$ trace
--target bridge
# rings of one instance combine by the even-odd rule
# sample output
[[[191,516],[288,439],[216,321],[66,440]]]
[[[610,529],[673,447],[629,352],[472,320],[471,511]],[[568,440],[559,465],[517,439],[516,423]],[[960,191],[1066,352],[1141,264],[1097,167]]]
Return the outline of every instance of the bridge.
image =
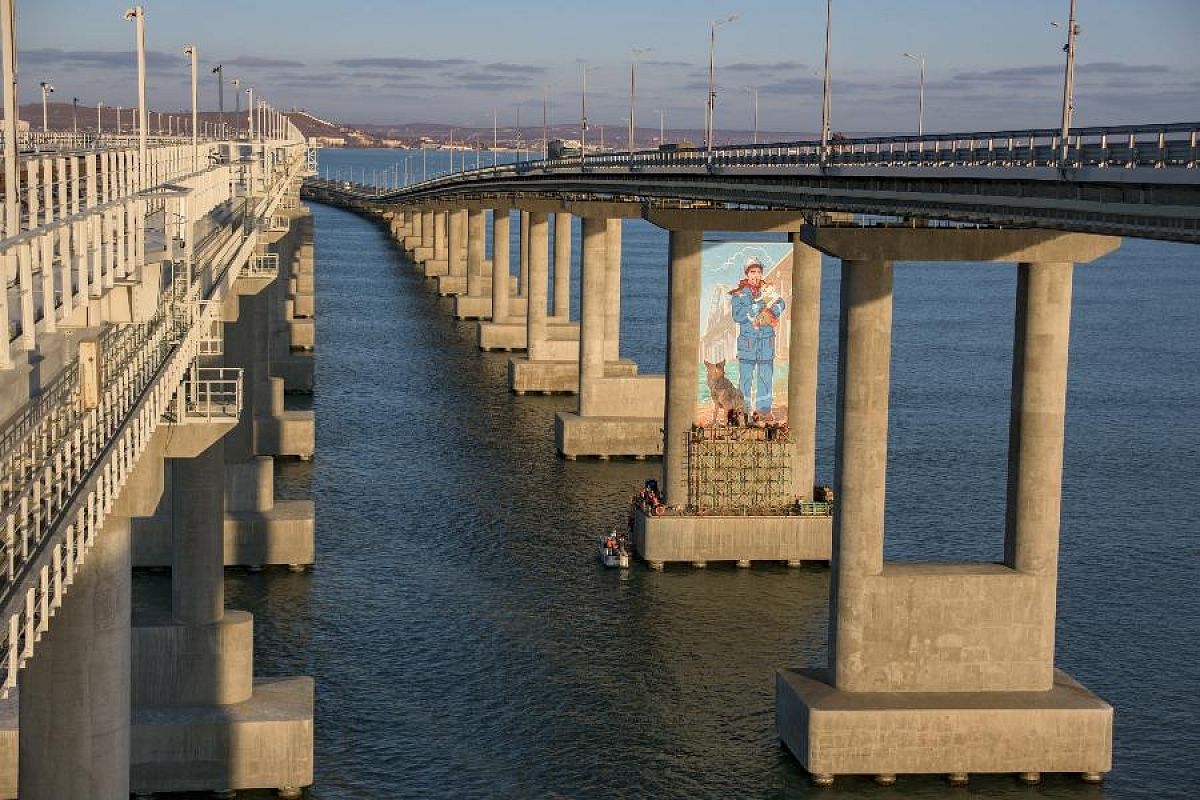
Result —
[[[767,144],[700,150],[611,153],[533,161],[455,172],[396,190],[308,177],[303,196],[377,217],[441,294],[454,298],[455,317],[478,320],[478,345],[483,350],[524,351],[508,362],[511,391],[578,394],[577,410],[555,415],[556,448],[564,458],[662,455],[662,496],[634,511],[636,554],[655,570],[675,562],[700,569],[711,562],[829,562],[832,571],[828,662],[778,671],[776,686],[777,734],[819,785],[846,774],[868,774],[887,785],[901,773],[941,773],[958,785],[975,773],[1013,773],[1033,783],[1044,773],[1067,772],[1097,783],[1112,766],[1112,707],[1054,666],[1054,640],[1068,348],[1074,268],[1115,250],[1123,236],[1200,242],[1200,123],[1073,129],[1066,140],[1048,129]],[[893,269],[902,261],[1009,262],[1016,268],[1007,506],[1003,532],[1003,562],[891,562],[884,557]],[[705,232],[777,232],[791,243],[789,306],[788,440],[773,457],[786,461],[791,507],[770,512],[725,515],[698,506],[695,453],[711,433],[695,427],[699,361],[700,251]],[[619,352],[622,220],[640,218],[667,231],[668,330],[666,375],[645,375]],[[832,517],[814,488],[817,361],[822,255],[840,260],[841,301],[836,402],[837,446]],[[571,216],[582,217],[579,322],[571,321]],[[519,254],[508,246],[513,224],[519,225]],[[492,217],[491,261],[485,237],[487,213]]]
[[[312,779],[313,683],[308,677],[261,679],[253,675],[252,615],[224,608],[224,567],[275,565],[302,571],[313,562],[313,504],[273,500],[273,460],[313,456],[313,415],[285,409],[283,391],[312,392],[312,228],[298,197],[301,179],[313,171],[312,152],[288,118],[263,102],[250,107],[238,137],[148,136],[143,116],[140,136],[17,135],[10,81],[6,81],[4,212],[0,254],[8,286],[0,301],[8,336],[0,351],[0,659],[0,798],[108,798],[164,792],[268,787],[294,798]],[[134,568],[171,568],[171,603],[135,614],[130,603]]]

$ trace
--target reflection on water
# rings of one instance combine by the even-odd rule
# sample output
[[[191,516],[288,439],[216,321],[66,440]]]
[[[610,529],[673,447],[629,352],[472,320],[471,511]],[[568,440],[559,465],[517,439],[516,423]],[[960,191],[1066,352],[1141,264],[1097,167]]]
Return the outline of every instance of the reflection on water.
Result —
[[[774,567],[604,571],[593,557],[592,536],[622,522],[627,495],[659,466],[652,462],[564,462],[553,455],[553,411],[574,408],[572,397],[514,397],[505,390],[506,357],[476,351],[472,326],[449,319],[449,309],[372,223],[316,205],[318,454],[313,464],[280,464],[279,497],[316,497],[319,558],[312,574],[229,572],[228,603],[255,612],[257,674],[311,674],[317,679],[317,782],[310,796],[325,799],[410,797],[941,797],[950,792],[939,778],[904,777],[890,790],[861,779],[840,779],[832,790],[813,790],[773,734],[774,670],[824,658],[828,570]],[[1200,448],[1195,301],[1200,287],[1188,249],[1131,241],[1120,254],[1079,272],[1073,342],[1058,663],[1117,706],[1116,770],[1103,790],[1058,776],[1033,789],[1004,776],[972,779],[971,792],[1004,797],[1163,797],[1183,791],[1200,734],[1193,691],[1200,681],[1200,613],[1191,575],[1200,551],[1200,495],[1192,475]],[[889,557],[995,558],[1001,549],[1013,272],[1002,267],[905,266],[897,269],[892,438],[889,466]],[[662,370],[665,239],[651,228],[626,226],[623,350],[650,371]],[[831,474],[837,273],[827,262],[823,328],[819,474]]]

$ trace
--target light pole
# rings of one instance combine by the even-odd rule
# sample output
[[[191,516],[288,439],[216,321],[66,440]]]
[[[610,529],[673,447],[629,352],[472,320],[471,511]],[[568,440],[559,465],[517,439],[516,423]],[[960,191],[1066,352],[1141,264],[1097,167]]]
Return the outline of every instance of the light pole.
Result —
[[[72,112],[73,134],[77,136],[78,134],[78,97],[72,97]]]
[[[224,124],[224,120],[223,89],[224,85],[223,68],[223,64],[219,64],[212,68],[211,72],[217,75],[218,85],[219,120],[222,127]]]
[[[230,82],[234,89],[235,101],[234,133],[234,137],[237,138],[239,128],[238,121],[240,118],[240,88],[241,81],[237,78],[233,78]]]
[[[918,132],[919,136],[923,136],[924,97],[926,70],[926,60],[924,55],[905,52],[904,57],[908,58],[918,63],[920,72],[919,99]]]
[[[147,176],[147,131],[146,84],[145,31],[145,14],[143,6],[136,6],[127,10],[124,15],[125,20],[133,19],[136,24],[136,34],[138,77],[138,105],[140,173],[144,187]]]
[[[715,36],[716,30],[719,26],[736,21],[739,15],[735,14],[722,19],[714,20],[710,23],[709,81],[706,109],[706,119],[705,146],[706,152],[711,153],[713,141],[716,94],[715,79]]]
[[[40,85],[43,109],[43,132],[48,132],[48,106],[47,99],[49,94],[54,92],[55,88],[43,80]]]
[[[248,140],[253,141],[255,135],[254,114],[254,108],[253,87],[248,87],[246,91],[248,96],[248,106],[247,104],[248,114],[247,120],[248,128]]]
[[[548,96],[549,86],[543,86],[543,138],[542,159],[545,160],[548,158]]]
[[[192,122],[192,170],[197,172],[199,168],[198,153],[198,79],[197,75],[198,57],[196,45],[188,45],[183,50],[184,54],[190,56],[191,78]]]
[[[634,150],[635,130],[636,77],[636,68],[638,56],[651,52],[654,48],[633,48],[632,53],[630,79],[630,103],[629,126],[629,138],[628,149],[631,154]]]
[[[757,145],[758,141],[759,113],[759,89],[756,87],[745,87],[745,91],[753,95],[753,143]]]
[[[830,56],[831,26],[831,18],[832,0],[827,0],[827,14],[825,38],[823,86],[822,101],[821,142],[821,161],[824,162],[827,157],[830,137],[831,95]]]
[[[0,0],[0,36],[2,40],[2,53],[0,57],[3,73],[3,99],[4,173],[6,190],[4,194],[4,236],[11,237],[18,233],[20,225],[20,202],[16,188],[19,182],[18,167],[17,120],[18,115],[14,0]],[[7,348],[0,348],[0,366],[9,366],[9,352]]]
[[[97,102],[97,136],[100,137],[102,130],[102,122],[101,115],[103,104],[103,100]]]
[[[659,144],[662,145],[665,141],[665,109],[657,109],[655,110],[660,116],[660,131]]]
[[[121,123],[121,116],[122,106],[116,106],[116,132],[119,136],[122,132]]]
[[[580,143],[580,162],[582,166],[586,150],[586,134],[588,129],[587,110],[586,99],[587,101],[587,82],[586,78],[589,67],[585,61],[580,60],[582,77],[581,100],[581,124],[580,128],[581,132]]]
[[[1068,156],[1069,137],[1074,107],[1074,71],[1076,55],[1076,41],[1079,31],[1079,27],[1076,23],[1076,0],[1071,0],[1067,33],[1068,37],[1063,49],[1066,54],[1066,64],[1064,78],[1064,88],[1062,112],[1062,131],[1060,147],[1060,159],[1064,166]],[[1053,27],[1060,27],[1058,23],[1052,22]]]

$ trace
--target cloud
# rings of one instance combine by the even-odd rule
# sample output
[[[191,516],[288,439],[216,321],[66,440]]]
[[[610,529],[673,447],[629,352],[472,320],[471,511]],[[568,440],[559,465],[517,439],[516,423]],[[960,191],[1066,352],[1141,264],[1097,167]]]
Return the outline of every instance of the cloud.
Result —
[[[42,48],[20,52],[20,59],[25,65],[56,66],[68,68],[85,67],[100,67],[105,68],[131,66],[136,67],[136,51],[65,50],[57,48]],[[149,49],[146,53],[146,62],[148,67],[158,69],[183,68],[188,61],[181,51],[178,55]]]
[[[524,86],[529,83],[530,77],[526,76],[498,73],[480,70],[458,73],[445,73],[445,77],[458,82],[471,82],[479,84],[513,85]]]
[[[292,60],[265,58],[253,56],[239,56],[236,58],[224,61],[224,65],[232,65],[250,67],[302,67],[306,66],[304,63]]]
[[[1051,64],[1004,68],[984,71],[962,72],[955,75],[953,80],[980,82],[995,82],[999,83],[1014,82],[1027,83],[1045,79],[1061,77],[1064,69],[1063,65]],[[1076,69],[1079,74],[1158,74],[1170,72],[1167,67],[1160,65],[1131,65],[1120,62],[1093,62],[1078,65]]]
[[[791,61],[781,61],[772,63],[744,62],[739,62],[721,67],[725,70],[740,71],[760,71],[765,72],[788,71],[806,69],[807,65],[799,62]]]
[[[447,59],[425,59],[398,57],[375,57],[373,58],[343,59],[333,62],[338,66],[350,68],[386,68],[406,70],[411,69],[436,69],[451,66],[464,66],[476,64],[474,60],[457,58]]]
[[[541,66],[527,65],[508,63],[491,63],[482,65],[482,68],[489,71],[515,75],[531,73],[532,74],[542,74],[547,72],[547,68]]]

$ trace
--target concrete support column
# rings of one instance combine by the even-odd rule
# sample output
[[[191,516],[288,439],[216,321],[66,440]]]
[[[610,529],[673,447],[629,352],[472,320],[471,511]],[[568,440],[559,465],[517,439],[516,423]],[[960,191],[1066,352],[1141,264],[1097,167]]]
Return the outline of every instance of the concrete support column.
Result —
[[[1014,332],[1005,553],[1006,564],[1022,573],[1056,578],[1059,539],[1070,316],[1072,303],[1073,263],[1023,263],[1019,265]]]
[[[483,267],[485,259],[485,232],[486,228],[483,210],[470,210],[467,215],[467,238],[466,267],[468,295],[477,297],[483,295]]]
[[[518,295],[522,297],[528,297],[529,269],[529,228],[530,214],[526,211],[521,211],[519,225],[519,260]]]
[[[556,212],[554,216],[554,271],[553,294],[553,315],[567,321],[570,317],[571,250],[571,215],[566,212]]]
[[[544,212],[529,212],[529,283],[526,320],[527,324],[527,356],[530,361],[545,359],[544,353],[547,333],[548,269],[548,257],[549,235],[548,215]]]
[[[129,518],[109,515],[54,620],[37,646],[34,658],[19,674],[18,795],[23,800],[105,800],[129,797],[131,685],[131,555]]]
[[[224,616],[223,551],[224,500],[224,441],[219,439],[195,458],[169,459],[171,471],[173,549],[172,554],[172,610],[174,619],[181,624],[204,625],[219,621]]]
[[[466,277],[466,239],[467,213],[465,209],[448,212],[447,233],[447,246],[448,274],[455,276]]]
[[[493,252],[492,277],[492,321],[503,322],[509,315],[510,265],[510,208],[502,207],[493,210],[492,248]]]
[[[597,381],[604,376],[605,317],[607,254],[607,219],[584,216],[582,221],[581,305],[579,360],[579,416],[596,416],[599,403]]]
[[[620,218],[607,219],[607,299],[605,309],[606,322],[605,331],[605,361],[617,361],[620,357],[621,285],[622,222]]]
[[[420,246],[424,248],[432,248],[435,236],[434,212],[427,210],[420,212]]]
[[[870,617],[863,585],[864,579],[882,572],[883,558],[892,310],[893,265],[889,260],[842,260],[841,309],[839,336],[835,484],[838,501],[833,530],[833,574],[831,582],[831,635],[829,658],[836,688],[850,691],[866,665],[862,653],[864,629]]]
[[[820,317],[821,313],[821,253],[800,241],[799,234],[790,234],[793,247],[788,378],[788,422],[792,435],[792,494],[798,498],[811,501],[815,478],[816,430]]]
[[[668,289],[668,333],[665,432],[663,447],[663,490],[669,505],[685,505],[687,500],[686,437],[693,424],[697,402],[699,343],[699,304],[702,230],[670,230],[669,237]]]
[[[433,215],[433,260],[438,261],[447,259],[447,213],[443,211],[435,211]]]

